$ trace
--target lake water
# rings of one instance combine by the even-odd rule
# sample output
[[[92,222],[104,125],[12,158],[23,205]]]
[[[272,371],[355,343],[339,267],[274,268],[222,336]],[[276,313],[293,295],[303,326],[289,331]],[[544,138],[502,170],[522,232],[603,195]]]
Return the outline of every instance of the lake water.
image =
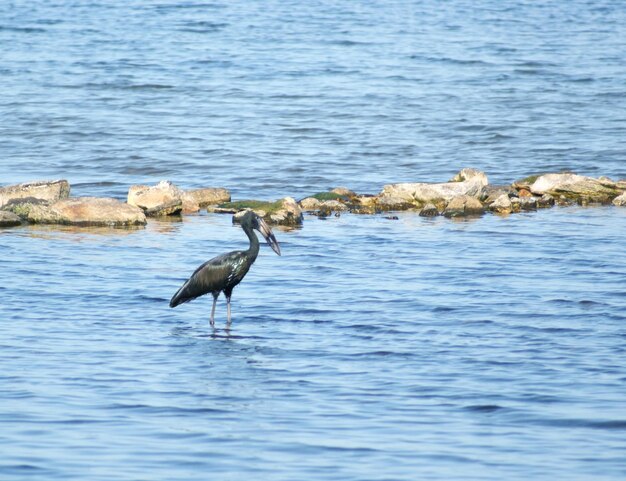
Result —
[[[233,328],[224,331],[225,302],[218,303],[216,332],[209,327],[210,297],[170,310],[167,300],[199,264],[219,253],[246,246],[245,234],[224,215],[193,215],[181,221],[150,221],[146,228],[127,230],[20,227],[0,231],[0,479],[7,480],[385,480],[623,480],[626,476],[626,210],[613,207],[570,207],[460,221],[398,213],[398,219],[348,214],[323,220],[306,216],[302,229],[275,231],[284,255],[278,258],[266,245],[245,280],[233,293]],[[486,171],[493,183],[507,183],[532,173],[568,169],[587,175],[626,178],[625,10],[620,2],[398,2],[39,1],[0,3],[0,185],[45,178],[68,178],[74,195],[111,195],[124,199],[129,185],[169,179],[181,187],[225,186],[235,199],[299,197],[340,185],[370,194],[395,181],[444,181],[467,165]]]

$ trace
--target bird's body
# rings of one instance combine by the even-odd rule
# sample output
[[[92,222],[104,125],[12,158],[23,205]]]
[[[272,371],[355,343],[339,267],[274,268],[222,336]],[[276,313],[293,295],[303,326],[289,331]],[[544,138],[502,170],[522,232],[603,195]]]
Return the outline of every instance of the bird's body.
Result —
[[[172,308],[201,296],[211,293],[214,299],[210,322],[214,326],[214,317],[216,302],[220,292],[224,292],[227,301],[228,317],[228,323],[231,323],[230,300],[234,287],[240,283],[258,256],[260,245],[257,237],[254,233],[253,229],[259,230],[276,253],[280,256],[280,248],[271,230],[264,221],[250,210],[242,217],[241,226],[251,242],[249,249],[229,252],[218,256],[202,264],[181,287],[174,295],[169,304]]]

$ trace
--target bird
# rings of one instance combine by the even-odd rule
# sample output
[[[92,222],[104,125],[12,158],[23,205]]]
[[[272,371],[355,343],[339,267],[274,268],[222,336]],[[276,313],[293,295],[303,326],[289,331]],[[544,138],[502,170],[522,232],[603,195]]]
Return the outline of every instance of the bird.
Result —
[[[230,302],[233,289],[241,282],[258,256],[260,245],[254,229],[259,231],[276,254],[281,255],[280,247],[271,229],[264,220],[249,209],[241,218],[241,227],[249,239],[250,245],[247,250],[237,250],[220,255],[200,265],[185,283],[178,290],[171,299],[169,305],[172,308],[195,299],[201,296],[211,293],[213,297],[213,304],[211,312],[210,323],[214,328],[214,319],[217,300],[221,291],[225,295],[227,303],[227,326],[231,325],[231,309]]]

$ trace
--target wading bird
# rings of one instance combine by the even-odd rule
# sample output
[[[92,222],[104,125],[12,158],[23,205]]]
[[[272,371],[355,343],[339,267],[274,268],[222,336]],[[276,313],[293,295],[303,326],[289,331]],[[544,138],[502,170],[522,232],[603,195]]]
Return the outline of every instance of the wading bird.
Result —
[[[210,324],[214,327],[214,318],[217,299],[220,293],[224,292],[227,302],[227,325],[231,324],[231,311],[230,302],[233,288],[240,283],[258,256],[259,250],[259,241],[253,229],[259,231],[273,250],[280,256],[280,247],[273,233],[265,221],[252,211],[247,211],[241,219],[241,226],[251,242],[249,249],[242,251],[233,251],[216,257],[201,265],[172,297],[169,306],[172,308],[206,294],[212,293],[213,297],[213,303],[210,320]]]

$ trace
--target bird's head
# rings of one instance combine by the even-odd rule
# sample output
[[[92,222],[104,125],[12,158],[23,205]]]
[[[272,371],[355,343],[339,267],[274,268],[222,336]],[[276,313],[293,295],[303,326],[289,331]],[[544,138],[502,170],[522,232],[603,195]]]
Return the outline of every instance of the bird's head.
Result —
[[[249,222],[253,229],[258,230],[265,239],[268,244],[276,254],[281,255],[280,246],[272,231],[266,222],[254,212],[250,210],[244,215],[241,221],[242,225]]]

